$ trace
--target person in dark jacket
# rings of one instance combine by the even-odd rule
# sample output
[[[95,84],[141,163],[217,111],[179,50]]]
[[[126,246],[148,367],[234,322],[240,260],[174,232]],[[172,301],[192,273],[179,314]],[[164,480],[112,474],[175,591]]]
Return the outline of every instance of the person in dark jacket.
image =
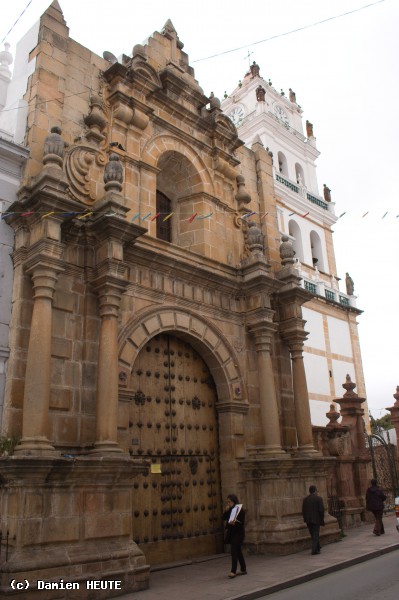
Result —
[[[316,486],[313,485],[309,487],[309,495],[303,499],[302,508],[302,512],[304,521],[307,525],[312,541],[312,549],[311,554],[313,555],[320,554],[321,548],[319,539],[320,531],[320,526],[324,526],[324,506],[322,498],[318,495]]]
[[[228,577],[233,578],[239,575],[243,575],[247,574],[246,565],[242,550],[242,546],[245,535],[245,512],[242,507],[235,519],[231,518],[232,511],[239,503],[237,496],[230,494],[227,498],[227,505],[224,513],[223,514],[223,520],[226,521],[226,530],[227,530],[225,542],[226,544],[230,544],[231,548],[232,567]],[[239,561],[241,570],[237,575],[237,565]]]
[[[373,533],[378,536],[385,533],[382,519],[384,507],[384,501],[386,500],[386,496],[381,488],[377,484],[377,479],[372,479],[370,483],[371,484],[366,493],[366,510],[370,511],[374,514],[375,522]]]

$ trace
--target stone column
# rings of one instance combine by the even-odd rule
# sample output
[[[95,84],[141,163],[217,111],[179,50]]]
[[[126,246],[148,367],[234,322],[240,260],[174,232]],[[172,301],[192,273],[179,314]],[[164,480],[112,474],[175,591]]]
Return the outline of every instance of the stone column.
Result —
[[[399,386],[396,387],[396,392],[393,396],[395,400],[394,406],[385,408],[391,413],[391,421],[395,429],[397,439],[396,452],[399,459]]]
[[[257,354],[259,389],[259,394],[261,418],[265,441],[265,444],[261,452],[272,456],[279,455],[284,455],[281,445],[281,432],[278,407],[271,356],[272,342],[273,336],[276,328],[273,323],[262,322],[250,326],[250,330],[255,337],[255,346]]]
[[[22,439],[15,451],[16,454],[45,455],[55,453],[55,449],[48,440],[48,416],[50,396],[51,370],[52,303],[57,277],[61,269],[39,263],[28,270],[32,277],[34,293],[34,301],[27,358],[23,410]]]
[[[294,336],[286,340],[288,344],[291,355],[292,363],[292,372],[295,412],[295,419],[298,443],[298,451],[306,453],[312,453],[317,451],[314,449],[308,391],[303,356],[303,347],[307,334],[305,331],[296,331]]]
[[[118,319],[121,297],[126,284],[116,278],[107,277],[102,286],[97,289],[99,297],[99,311],[101,319],[97,369],[96,427],[96,440],[93,453],[122,453],[117,441],[118,401]]]

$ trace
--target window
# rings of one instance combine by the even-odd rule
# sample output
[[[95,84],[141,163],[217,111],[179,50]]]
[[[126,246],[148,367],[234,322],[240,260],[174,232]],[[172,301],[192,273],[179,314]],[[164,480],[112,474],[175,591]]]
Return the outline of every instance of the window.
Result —
[[[296,163],[295,165],[296,181],[299,185],[305,185],[305,180],[304,171],[302,167],[299,163]]]
[[[171,233],[171,219],[164,221],[165,217],[171,212],[171,201],[166,195],[161,192],[157,190],[156,195],[156,214],[161,213],[160,214],[156,222],[156,232],[157,238],[171,243],[172,238]]]
[[[293,246],[295,253],[295,258],[298,258],[302,263],[304,260],[302,242],[302,238],[300,228],[298,224],[294,220],[290,220],[288,224],[289,230],[289,235],[292,239]]]
[[[315,231],[311,231],[310,236],[310,240],[313,266],[317,268],[322,271],[326,271],[325,270],[322,247],[320,236]]]

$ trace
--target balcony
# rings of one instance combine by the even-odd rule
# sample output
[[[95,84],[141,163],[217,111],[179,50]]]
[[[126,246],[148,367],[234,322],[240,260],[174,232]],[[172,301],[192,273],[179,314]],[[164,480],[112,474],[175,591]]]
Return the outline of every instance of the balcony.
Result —
[[[320,197],[314,195],[307,192],[306,186],[300,186],[279,173],[276,173],[276,180],[288,188],[292,191],[304,197],[311,202],[325,210],[329,210],[329,205]]]
[[[324,298],[328,302],[334,303],[346,307],[351,307],[356,308],[356,298],[343,293],[338,290],[335,290],[327,286],[325,282],[321,280],[311,281],[303,272],[299,271],[300,276],[302,277],[301,286],[307,291],[316,296]]]

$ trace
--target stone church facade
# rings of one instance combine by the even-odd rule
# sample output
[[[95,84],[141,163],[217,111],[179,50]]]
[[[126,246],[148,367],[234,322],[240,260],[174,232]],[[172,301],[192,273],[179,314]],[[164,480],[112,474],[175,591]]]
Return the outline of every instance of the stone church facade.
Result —
[[[123,593],[148,586],[149,565],[219,552],[223,549],[222,498],[234,491],[248,508],[247,546],[251,552],[290,553],[309,543],[300,512],[302,498],[314,482],[326,500],[326,474],[335,460],[314,447],[303,355],[307,334],[300,307],[312,297],[301,285],[290,240],[279,240],[271,155],[259,141],[246,149],[216,98],[205,97],[171,22],[121,62],[109,63],[71,39],[57,0],[41,18],[37,45],[29,56],[36,64],[25,95],[29,102],[26,139],[30,152],[18,198],[5,220],[15,233],[13,299],[2,433],[20,438],[13,456],[0,458],[2,530],[10,530],[10,557],[0,568],[1,588],[10,598],[9,575],[75,581],[92,578],[123,579]],[[328,516],[324,533],[325,542],[339,538],[337,520]],[[262,220],[247,213],[268,213]],[[20,597],[36,595],[33,588]]]

